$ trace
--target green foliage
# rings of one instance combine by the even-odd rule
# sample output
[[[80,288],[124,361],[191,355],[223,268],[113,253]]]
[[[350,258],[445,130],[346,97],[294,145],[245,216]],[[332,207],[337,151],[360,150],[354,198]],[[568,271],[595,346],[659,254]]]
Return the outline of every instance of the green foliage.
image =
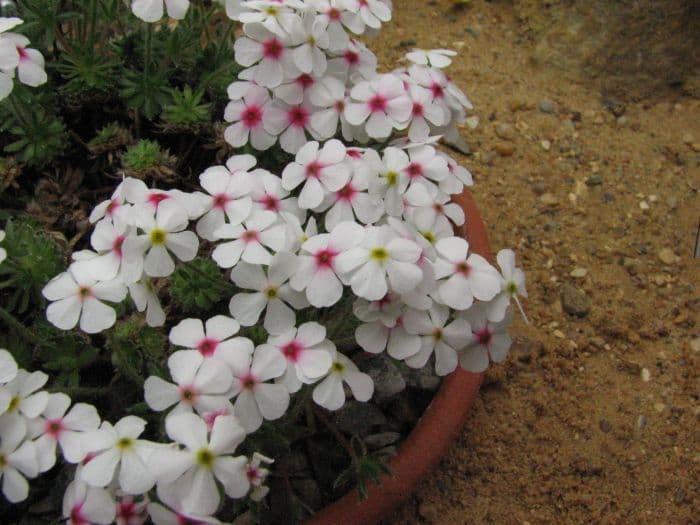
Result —
[[[27,312],[30,306],[36,309],[43,309],[44,301],[40,291],[51,278],[63,271],[65,266],[62,254],[55,242],[46,236],[41,227],[34,223],[31,219],[21,218],[16,220],[9,220],[5,226],[6,236],[2,246],[7,250],[8,257],[0,266],[0,291],[3,307],[9,311],[21,314]]]
[[[165,107],[163,113],[163,117],[167,123],[174,125],[185,126],[194,126],[205,122],[209,122],[210,118],[211,104],[207,103],[202,103],[204,93],[200,91],[193,91],[189,86],[185,86],[183,90],[177,89],[171,90],[172,98],[172,102]]]
[[[138,172],[143,171],[163,165],[168,164],[170,160],[169,152],[162,150],[158,142],[150,140],[139,140],[136,144],[129,146],[123,156],[122,161],[125,168],[131,171]]]
[[[119,64],[103,53],[96,53],[94,48],[85,46],[78,46],[61,54],[61,59],[55,66],[65,80],[65,84],[61,88],[61,93],[75,100],[74,104],[81,102],[81,97],[88,95],[104,97],[112,91],[115,85],[115,74],[118,70]]]
[[[130,381],[138,385],[142,385],[146,376],[153,374],[165,376],[163,367],[166,360],[168,344],[166,337],[162,332],[146,326],[143,317],[138,314],[124,320],[118,321],[115,325],[107,334],[106,346],[110,349],[112,362],[114,368]]]
[[[39,349],[37,356],[42,362],[41,368],[51,372],[53,388],[66,387],[76,387],[80,385],[80,370],[92,364],[97,360],[99,352],[89,344],[87,338],[76,332],[70,332],[59,331],[42,319],[34,325],[33,330],[36,334],[38,339],[43,342]]]
[[[112,122],[100,129],[95,137],[88,142],[88,147],[95,155],[105,151],[112,150],[128,145],[133,140],[128,130],[116,122]]]
[[[353,436],[350,443],[356,453],[353,457],[351,465],[339,475],[334,484],[334,489],[355,482],[361,499],[365,499],[368,493],[367,490],[368,484],[371,482],[378,486],[381,482],[381,477],[385,475],[392,476],[393,472],[387,464],[390,454],[386,453],[381,450],[368,454],[365,445],[359,437]]]
[[[127,70],[122,77],[120,91],[119,93],[125,104],[129,108],[135,109],[149,119],[153,119],[160,114],[162,106],[166,104],[170,98],[170,90],[166,78],[156,72],[152,73],[144,73],[137,71]]]
[[[59,25],[78,17],[80,13],[68,8],[62,0],[26,0],[21,3],[21,17],[24,21],[22,25],[12,30],[24,33],[31,41],[34,47],[38,46],[48,48],[52,46],[56,37],[56,33],[59,29]],[[10,16],[3,12],[3,16]]]
[[[179,265],[171,277],[170,288],[170,293],[174,302],[185,312],[201,312],[209,311],[226,297],[230,297],[233,285],[226,281],[217,265],[209,258],[197,258],[188,263]]]

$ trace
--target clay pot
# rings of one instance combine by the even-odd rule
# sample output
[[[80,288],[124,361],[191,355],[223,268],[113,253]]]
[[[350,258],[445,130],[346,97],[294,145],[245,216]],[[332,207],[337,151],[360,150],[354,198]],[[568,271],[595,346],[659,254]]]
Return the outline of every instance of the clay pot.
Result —
[[[304,525],[372,525],[386,517],[412,494],[421,480],[438,465],[451,443],[458,435],[479,389],[483,375],[464,371],[459,368],[444,379],[441,387],[415,427],[388,464],[395,476],[383,476],[380,485],[368,484],[368,498],[361,500],[355,488],[339,500],[318,512],[306,521]],[[464,209],[467,223],[459,231],[469,242],[471,251],[478,253],[493,262],[485,228],[470,193],[466,190],[452,199]]]

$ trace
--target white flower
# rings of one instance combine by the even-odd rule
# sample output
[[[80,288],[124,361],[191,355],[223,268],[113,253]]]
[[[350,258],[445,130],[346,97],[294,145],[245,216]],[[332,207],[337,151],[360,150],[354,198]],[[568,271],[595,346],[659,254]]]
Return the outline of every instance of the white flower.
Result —
[[[87,433],[84,437],[84,451],[92,458],[82,468],[80,474],[82,480],[94,487],[105,487],[111,483],[118,469],[117,480],[122,491],[134,495],[141,494],[151,489],[155,482],[149,462],[150,458],[157,444],[138,439],[145,429],[146,421],[135,416],[125,416],[113,426],[108,422],[104,421],[98,430]]]
[[[248,357],[246,363],[237,363],[232,368],[234,377],[231,392],[231,396],[237,396],[234,406],[234,413],[245,429],[247,433],[252,433],[260,427],[264,419],[273,420],[280,418],[287,410],[289,403],[289,392],[284,385],[267,383],[270,379],[275,379],[283,375],[287,367],[286,360],[279,350],[269,345],[261,345],[255,349],[252,358]]]
[[[0,406],[0,414],[5,413],[16,416],[20,415],[30,420],[39,416],[46,408],[49,398],[48,392],[38,390],[45,385],[48,380],[48,375],[42,372],[37,371],[30,373],[20,368],[16,373],[15,377],[8,382],[1,390],[6,393],[2,397],[8,402],[4,407]]]
[[[440,104],[433,100],[431,92],[424,88],[416,84],[410,84],[408,90],[412,103],[411,123],[408,132],[409,140],[415,143],[423,142],[427,140],[431,131],[430,124],[436,127],[444,126],[448,123],[450,115],[444,105]]]
[[[253,293],[240,293],[233,296],[229,305],[232,316],[244,326],[253,326],[258,320],[263,310],[266,310],[263,326],[269,333],[278,334],[283,332],[294,326],[296,322],[295,311],[286,304],[290,305],[295,309],[300,309],[308,305],[304,299],[303,295],[293,289],[287,282],[297,269],[298,263],[296,256],[288,252],[279,252],[272,258],[266,275],[260,265],[253,265],[242,262],[236,265],[231,272],[231,280],[241,289],[257,290]]]
[[[17,364],[13,356],[6,349],[0,349],[0,384],[4,384],[10,382],[17,376],[18,370]]]
[[[0,247],[0,263],[1,263],[6,259],[7,255],[6,249],[2,247]],[[0,242],[1,242],[5,239],[5,235],[6,235],[4,230],[0,230]]]
[[[158,503],[149,503],[147,508],[150,517],[155,525],[181,525],[189,523],[193,523],[203,525],[222,525],[220,521],[214,517],[191,514],[181,511],[172,511]],[[227,3],[231,1],[227,0]]]
[[[163,17],[164,11],[164,3],[169,17],[178,20],[184,19],[190,4],[189,0],[133,0],[131,6],[132,11],[135,16],[144,21],[150,23],[157,22]]]
[[[333,343],[325,338],[327,329],[315,321],[302,324],[298,328],[293,328],[279,335],[273,335],[269,337],[267,345],[274,347],[284,356],[287,362],[287,368],[283,376],[279,378],[277,382],[284,385],[290,393],[295,393],[301,388],[302,384],[311,384],[326,375],[332,363],[329,351],[334,348]]]
[[[126,197],[125,193],[125,181],[122,181],[115,189],[110,199],[103,201],[93,209],[89,217],[89,222],[93,224],[105,218],[115,223],[119,221],[128,222],[129,210],[131,206],[125,202]]]
[[[376,29],[380,28],[382,22],[388,22],[391,18],[391,2],[387,0],[347,0],[346,4],[347,8],[353,12],[358,13],[364,23],[371,28]]]
[[[458,359],[457,351],[463,349],[471,340],[471,329],[469,324],[466,320],[458,318],[451,323],[447,324],[450,312],[449,308],[442,305],[435,304],[426,312],[410,309],[404,317],[404,325],[407,331],[413,334],[421,335],[421,349],[417,354],[406,359],[406,364],[414,368],[421,368],[425,366],[431,355],[435,352],[435,370],[438,375],[443,376],[449,374],[457,367]]]
[[[7,31],[24,22],[18,18],[1,18],[0,20],[0,101],[8,96],[13,88],[13,81],[16,69],[19,80],[23,83],[33,87],[43,84],[48,80],[44,67],[44,58],[37,50],[27,48],[29,41],[25,36]]]
[[[197,222],[196,231],[202,237],[210,241],[217,240],[213,233],[227,221],[232,224],[239,224],[248,217],[252,209],[252,200],[248,195],[251,189],[248,181],[247,170],[253,167],[256,163],[256,159],[251,155],[240,155],[229,158],[226,167],[220,166],[210,167],[200,175],[200,184],[210,195],[207,199],[206,212]]]
[[[472,305],[474,298],[483,301],[488,301],[494,298],[501,289],[502,276],[484,258],[474,252],[467,257],[469,246],[467,241],[458,237],[451,237],[439,240],[436,244],[435,248],[439,256],[434,264],[436,278],[441,280],[438,290],[439,301],[457,310],[466,310]]]
[[[173,353],[168,360],[168,367],[175,384],[169,383],[156,376],[151,376],[147,378],[144,384],[145,399],[150,408],[158,412],[177,404],[172,412],[189,412],[194,408],[200,415],[230,405],[225,395],[231,384],[231,377],[228,369],[219,358],[205,358],[199,350],[186,350]]]
[[[413,184],[405,194],[405,206],[404,217],[415,225],[434,225],[436,221],[440,218],[451,221],[456,225],[460,226],[464,224],[465,218],[463,209],[457,204],[450,202],[450,196],[437,191],[433,187],[432,191],[429,186],[421,184]]]
[[[253,349],[252,344],[248,339],[240,337],[231,337],[238,332],[240,325],[235,319],[221,315],[217,315],[207,320],[205,325],[198,319],[185,319],[170,330],[169,339],[172,344],[199,351],[205,358],[215,357],[224,360],[230,355],[250,355]]]
[[[525,278],[523,270],[515,267],[515,255],[513,251],[509,249],[503,249],[498,252],[497,257],[497,261],[500,267],[503,278],[502,290],[495,298],[489,312],[489,321],[497,322],[502,320],[510,303],[511,298],[514,299],[525,321],[529,322],[526,316],[518,298],[518,294],[527,297],[527,292],[525,286]]]
[[[305,101],[297,105],[289,105],[280,100],[275,100],[265,115],[264,125],[267,132],[279,137],[280,145],[284,151],[295,155],[307,142],[307,137],[306,132],[315,137],[315,131],[311,124],[313,113],[317,110],[310,102]]]
[[[299,266],[290,283],[293,288],[300,291],[304,290],[307,298],[312,305],[318,308],[331,306],[339,301],[343,292],[343,286],[337,274],[336,265],[336,259],[339,254],[359,244],[364,234],[362,227],[354,222],[344,222],[335,227],[330,234],[322,234],[311,237],[302,244],[299,259]]]
[[[35,446],[33,442],[25,439],[27,430],[23,419],[4,416],[0,418],[0,479],[2,479],[2,492],[10,503],[16,503],[27,498],[29,486],[25,477],[33,478],[39,474],[39,466]]]
[[[419,352],[421,345],[420,337],[406,330],[403,311],[400,300],[389,294],[379,301],[367,302],[363,300],[357,300],[353,306],[354,315],[364,322],[355,329],[355,338],[361,348],[370,353],[380,353],[386,348],[389,355],[393,358],[399,360],[410,358]]]
[[[219,492],[215,479],[222,484],[227,495],[237,499],[245,495],[248,483],[245,470],[248,459],[244,456],[232,456],[238,446],[245,439],[246,433],[233,416],[220,416],[215,419],[209,438],[206,423],[199,416],[189,413],[170,415],[165,422],[166,432],[171,439],[185,447],[183,450],[162,450],[155,457],[158,461],[159,493],[169,493],[168,499],[177,499],[185,512],[197,514],[213,514],[217,509],[220,502]]]
[[[253,147],[258,150],[265,150],[271,147],[276,141],[276,137],[266,131],[264,127],[264,120],[271,105],[268,89],[258,86],[251,86],[245,96],[238,100],[233,100],[225,107],[224,119],[232,124],[225,129],[224,136],[225,140],[233,147],[241,147],[250,142]]]
[[[174,200],[161,202],[154,213],[149,209],[142,206],[136,208],[134,222],[143,231],[141,235],[129,237],[125,240],[122,248],[125,256],[130,260],[142,256],[147,251],[144,262],[144,272],[151,277],[162,277],[169,276],[176,269],[170,251],[180,260],[184,262],[191,261],[196,255],[200,243],[195,233],[185,229],[189,225],[187,211]]]
[[[291,80],[297,77],[300,72],[294,62],[292,51],[287,47],[288,43],[287,39],[283,38],[269,30],[261,24],[249,23],[244,26],[245,36],[236,39],[234,46],[235,58],[236,62],[244,67],[252,67],[246,71],[246,75],[239,75],[239,78],[256,81],[259,85],[269,88],[275,88],[287,80]]]
[[[316,78],[308,73],[303,73],[292,81],[280,85],[273,90],[274,97],[280,99],[286,103],[292,105],[297,105],[302,103],[307,93],[310,93],[310,89],[316,84]]]
[[[363,402],[367,401],[372,397],[374,390],[374,385],[370,376],[359,371],[356,365],[347,357],[333,349],[331,355],[333,361],[328,374],[314,389],[312,395],[314,402],[329,410],[337,410],[345,403],[345,395],[343,387],[343,382],[347,383],[355,399]]]
[[[491,307],[491,303],[478,303],[462,314],[471,326],[471,341],[466,347],[459,351],[459,363],[462,368],[472,372],[479,373],[486,370],[490,360],[494,362],[500,362],[505,359],[512,342],[507,330],[512,320],[512,313],[510,308],[501,322],[494,323],[489,321],[489,311]]]
[[[295,216],[299,222],[305,222],[306,218],[306,210],[302,210],[298,205],[297,198],[290,196],[290,193],[283,188],[281,178],[265,170],[260,169],[250,173],[250,177],[253,187],[251,191],[251,196],[254,203],[254,208],[268,211],[276,213],[286,213]]]
[[[94,406],[83,403],[76,404],[68,411],[71,401],[69,397],[61,392],[50,395],[47,405],[38,420],[33,421],[31,426],[37,426],[41,436],[35,440],[38,453],[40,472],[45,472],[54,466],[56,458],[56,444],[60,445],[61,451],[65,460],[70,463],[77,463],[83,460],[85,456],[82,445],[82,441],[85,432],[96,430],[100,423],[100,418]]]
[[[380,139],[389,137],[393,128],[400,129],[405,129],[410,119],[412,108],[412,103],[400,78],[392,74],[381,74],[369,81],[361,81],[353,87],[350,94],[352,101],[346,105],[344,116],[350,124],[359,126],[366,122],[365,127],[367,133],[370,137]]]
[[[115,310],[100,301],[120,302],[126,295],[126,288],[122,282],[115,280],[102,282],[98,282],[82,268],[72,265],[67,271],[55,277],[43,288],[42,293],[46,299],[53,302],[47,307],[46,316],[51,323],[60,329],[67,330],[74,328],[80,319],[80,329],[87,333],[97,333],[112,326],[116,319]]]
[[[335,77],[327,76],[316,82],[309,90],[309,98],[317,109],[312,115],[310,123],[313,130],[318,137],[323,140],[330,138],[335,135],[340,120],[343,137],[347,140],[352,139],[352,131],[344,115],[346,102],[345,89],[345,84]]]
[[[324,19],[328,25],[326,30],[330,39],[329,47],[331,51],[341,53],[348,47],[349,39],[346,29],[356,34],[361,34],[364,30],[364,23],[358,15],[348,10],[345,5],[345,0],[312,0],[311,3],[314,8]]]
[[[423,273],[416,263],[421,256],[421,248],[414,242],[397,236],[388,226],[376,227],[367,225],[361,244],[344,252],[337,257],[336,264],[339,271],[346,275],[354,293],[358,296],[370,300],[379,300],[387,294],[390,285],[392,290],[401,293],[406,293],[415,289],[422,279]]]
[[[290,44],[295,47],[291,50],[295,66],[302,72],[312,74],[318,78],[325,73],[327,66],[326,51],[330,43],[329,35],[326,30],[328,23],[324,17],[319,17],[312,13],[305,13],[292,27],[290,31]]]
[[[430,145],[419,145],[407,149],[409,159],[409,163],[404,169],[408,177],[410,185],[419,184],[425,185],[433,189],[437,189],[436,184],[448,177],[449,173],[447,163],[444,157],[437,155],[434,147]]]
[[[145,276],[139,281],[128,285],[129,293],[138,311],[141,312],[146,311],[146,321],[149,326],[154,327],[162,326],[165,322],[165,314],[159,300],[156,289],[152,280]]]
[[[108,491],[101,488],[91,487],[82,481],[78,480],[74,480],[68,486],[64,494],[63,503],[63,517],[67,519],[66,525],[86,525],[90,524],[109,525],[114,521],[116,513],[116,504]]]
[[[133,283],[140,279],[143,273],[143,258],[139,256],[130,258],[124,257],[123,246],[126,239],[134,233],[132,228],[123,221],[114,222],[107,220],[101,220],[96,224],[90,240],[92,247],[97,251],[99,255],[75,264],[79,264],[96,279],[100,281],[108,281],[119,276],[119,280],[127,284]]]
[[[377,76],[377,58],[360,40],[351,39],[349,44],[340,57],[331,59],[328,63],[327,74],[334,76],[344,81],[349,80],[362,79],[369,80]]]
[[[269,491],[268,487],[264,485],[269,471],[268,469],[261,467],[261,464],[270,464],[275,461],[257,452],[254,452],[252,457],[247,465],[246,472],[248,480],[252,489],[249,494],[250,499],[254,501],[260,501],[266,496]]]
[[[270,211],[256,210],[240,225],[225,224],[214,234],[221,239],[233,239],[232,241],[219,244],[212,253],[212,258],[221,268],[229,268],[235,266],[240,259],[250,264],[258,264],[269,265],[272,258],[268,248],[276,252],[282,249],[285,244],[285,225],[279,221],[276,213]]]
[[[285,35],[291,31],[293,24],[298,21],[298,16],[296,12],[291,9],[300,10],[305,8],[304,3],[300,0],[226,0],[226,11],[228,16],[234,20],[238,20],[247,25],[259,23],[266,27],[270,31],[278,35]]]
[[[404,208],[404,197],[409,185],[409,177],[406,169],[410,163],[409,158],[405,151],[395,147],[388,147],[384,149],[382,158],[375,150],[369,149],[363,155],[364,162],[360,170],[366,172],[370,196],[376,203],[383,199],[385,213],[391,216],[398,217],[402,215]]]
[[[350,178],[350,172],[345,162],[346,154],[346,147],[338,140],[334,139],[325,143],[323,147],[319,150],[319,143],[315,141],[309,142],[298,150],[295,161],[286,166],[282,174],[282,185],[287,190],[291,190],[305,183],[299,195],[299,206],[304,209],[315,208],[320,205],[326,196],[343,188]]]
[[[440,69],[444,68],[450,65],[452,61],[451,57],[457,56],[457,52],[447,49],[435,49],[431,50],[416,49],[406,54],[406,58],[412,63],[424,66],[428,66]]]

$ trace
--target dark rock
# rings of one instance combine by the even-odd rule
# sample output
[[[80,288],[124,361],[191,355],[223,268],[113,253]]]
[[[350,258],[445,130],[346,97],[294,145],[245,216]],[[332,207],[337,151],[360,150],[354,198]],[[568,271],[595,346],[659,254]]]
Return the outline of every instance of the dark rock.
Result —
[[[605,433],[609,433],[612,429],[612,426],[610,422],[602,418],[599,422],[599,427],[601,431]]]
[[[342,408],[335,412],[333,418],[338,429],[347,434],[357,434],[364,436],[371,434],[387,423],[387,419],[379,408],[375,405],[371,403],[364,403],[352,400],[346,403]]]
[[[390,359],[383,354],[371,359],[365,361],[360,368],[372,378],[375,386],[375,400],[380,403],[390,399],[402,391],[406,388],[406,382],[398,368]]]
[[[562,286],[560,296],[562,307],[566,313],[579,317],[585,317],[590,312],[591,304],[590,298],[582,291],[567,283]]]
[[[539,104],[539,110],[544,113],[549,114],[553,114],[556,110],[555,106],[553,102],[547,99],[542,99]]]
[[[603,182],[602,176],[598,175],[592,175],[586,179],[585,184],[590,187],[601,185]]]
[[[315,509],[321,508],[323,504],[320,487],[316,481],[310,478],[300,478],[296,479],[292,479],[291,482],[293,488],[298,498],[308,507]]]
[[[433,365],[428,364],[425,366],[418,369],[409,368],[405,374],[405,378],[408,386],[425,391],[433,392],[437,390],[441,383],[441,378],[435,374]]]
[[[397,442],[401,438],[401,434],[397,432],[383,432],[380,433],[369,435],[364,438],[364,441],[369,448],[374,450],[389,446]]]

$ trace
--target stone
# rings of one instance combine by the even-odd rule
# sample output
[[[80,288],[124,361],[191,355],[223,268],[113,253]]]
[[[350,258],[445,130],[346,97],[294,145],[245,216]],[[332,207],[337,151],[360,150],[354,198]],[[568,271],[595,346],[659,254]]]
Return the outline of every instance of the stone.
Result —
[[[559,201],[555,195],[551,193],[545,193],[539,196],[539,198],[540,202],[548,206],[552,206],[558,204]]]
[[[690,341],[690,345],[691,349],[695,352],[700,352],[700,337],[696,338],[695,338]]]
[[[433,502],[429,501],[423,501],[418,508],[418,513],[426,522],[430,524],[435,523],[439,523],[444,517],[437,506]]]
[[[405,374],[405,378],[408,386],[422,390],[432,392],[436,391],[439,387],[442,381],[440,377],[435,374],[433,366],[428,365],[418,369],[410,368],[408,370]]]
[[[601,185],[603,182],[602,176],[596,174],[592,175],[586,179],[585,184],[590,187]]]
[[[588,271],[586,268],[584,268],[578,267],[571,271],[569,275],[576,278],[583,278],[587,275]]]
[[[667,248],[664,248],[659,251],[658,256],[662,263],[670,265],[677,262],[677,257],[671,249]]]
[[[314,479],[308,478],[297,478],[290,481],[297,495],[303,502],[307,506],[313,509],[318,509],[322,507],[323,503],[320,486]]]
[[[515,150],[514,145],[506,143],[501,144],[497,144],[494,149],[500,156],[505,157],[509,157],[513,155]]]
[[[401,438],[401,434],[397,432],[384,432],[380,433],[369,435],[364,438],[364,442],[369,448],[374,450],[383,448],[393,444],[397,442]]]
[[[406,388],[406,381],[396,365],[388,358],[383,353],[378,356],[367,360],[359,367],[372,378],[375,386],[375,400],[381,403],[395,396]]]
[[[641,378],[643,382],[648,382],[651,380],[651,376],[650,372],[647,368],[643,368],[641,371]]]
[[[496,135],[501,138],[508,141],[513,141],[516,137],[516,133],[515,129],[510,125],[505,123],[501,123],[496,126],[495,131]]]
[[[694,136],[690,133],[684,133],[682,137],[682,140],[684,144],[688,145],[692,145],[694,141]]]
[[[479,117],[477,116],[470,116],[465,121],[467,125],[471,130],[475,130],[477,127],[479,123]]]
[[[334,421],[339,430],[348,434],[358,434],[361,436],[365,436],[377,431],[381,427],[387,424],[387,419],[379,408],[375,405],[371,403],[352,400],[344,404],[344,406],[333,414]]]
[[[549,114],[553,114],[556,110],[555,106],[553,102],[547,99],[542,99],[539,104],[539,110],[544,113]]]
[[[650,209],[650,208],[649,204],[645,201],[640,201],[639,204],[639,208],[644,211],[646,211]]]
[[[584,292],[569,284],[565,283],[562,287],[560,293],[560,299],[562,307],[567,314],[583,318],[590,312],[591,304],[591,300]]]
[[[546,191],[546,186],[543,182],[539,181],[533,184],[532,188],[533,192],[537,195],[541,195],[545,193]]]
[[[591,345],[595,348],[599,350],[601,350],[605,349],[606,342],[603,338],[596,336],[592,337],[591,337],[589,341]]]
[[[551,148],[551,142],[548,140],[542,140],[541,143],[542,148],[546,151],[549,151]]]
[[[625,114],[626,110],[626,106],[623,102],[616,99],[606,99],[604,102],[604,106],[616,117],[621,117]]]
[[[612,426],[610,422],[605,419],[601,419],[599,422],[599,427],[601,431],[605,433],[609,433],[612,429]]]

